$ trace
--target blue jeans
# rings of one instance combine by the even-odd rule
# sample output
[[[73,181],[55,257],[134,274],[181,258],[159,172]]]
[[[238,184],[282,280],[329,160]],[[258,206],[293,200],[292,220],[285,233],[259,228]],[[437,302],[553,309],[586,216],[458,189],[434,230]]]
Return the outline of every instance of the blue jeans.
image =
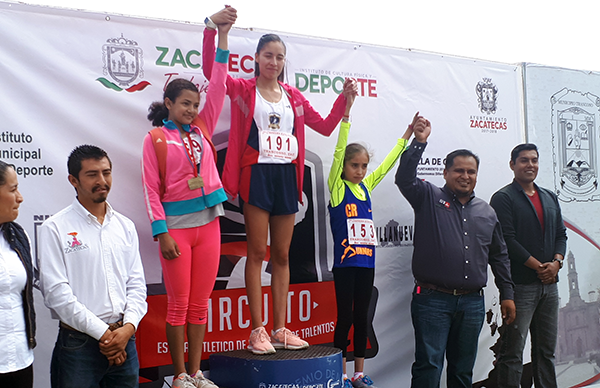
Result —
[[[459,387],[472,388],[472,372],[476,357],[479,336],[484,320],[484,298],[482,292],[478,292],[457,296],[427,289],[421,288],[419,294],[415,286],[411,306],[412,319],[415,332],[415,361],[412,366],[411,388],[436,388],[440,386],[440,378],[444,363],[444,353],[447,360],[447,388]]]
[[[126,346],[127,358],[124,364],[117,366],[110,366],[107,358],[100,353],[99,342],[86,334],[60,327],[57,340],[53,351],[51,363],[51,388],[99,388],[120,387],[124,388],[139,387],[139,365],[135,343],[135,337],[131,338]]]
[[[514,290],[516,310],[516,318],[514,322],[505,328],[500,356],[496,367],[498,371],[499,381],[499,386],[509,388],[519,388],[523,367],[523,352],[528,332],[531,331],[531,354],[534,384],[536,388],[556,388],[557,384],[554,363],[557,340],[559,300],[557,284],[544,285],[540,283],[532,284],[516,284]]]

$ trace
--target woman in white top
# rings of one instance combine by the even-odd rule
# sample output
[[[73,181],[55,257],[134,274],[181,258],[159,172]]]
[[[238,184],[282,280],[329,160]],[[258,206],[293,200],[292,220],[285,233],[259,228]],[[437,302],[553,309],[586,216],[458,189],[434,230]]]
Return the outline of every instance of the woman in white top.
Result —
[[[3,324],[0,327],[0,387],[23,388],[33,388],[33,349],[36,345],[35,338],[35,316],[32,291],[33,283],[33,271],[29,238],[21,226],[14,222],[18,215],[20,203],[24,201],[18,189],[17,174],[11,166],[4,162],[0,161],[0,320]]]

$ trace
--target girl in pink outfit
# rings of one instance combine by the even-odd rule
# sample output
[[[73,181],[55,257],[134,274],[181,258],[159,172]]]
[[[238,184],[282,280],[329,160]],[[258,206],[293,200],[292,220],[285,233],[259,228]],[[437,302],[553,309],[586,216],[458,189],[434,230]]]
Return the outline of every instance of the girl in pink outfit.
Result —
[[[226,88],[225,83],[229,53],[227,35],[236,17],[234,8],[228,8],[223,23],[219,24],[219,45],[204,108],[198,113],[200,100],[197,87],[186,79],[175,79],[166,86],[163,102],[156,102],[150,105],[148,119],[157,127],[162,127],[145,137],[143,147],[142,174],[145,200],[153,235],[159,241],[161,262],[168,299],[166,331],[169,347],[177,378],[173,381],[173,387],[216,387],[213,383],[203,377],[200,368],[202,349],[206,325],[209,298],[215,283],[220,255],[220,233],[219,216],[224,214],[222,203],[227,199],[215,163],[216,155],[211,139],[224,102]],[[188,365],[191,376],[186,373],[184,358],[184,339],[186,322],[189,345]]]
[[[284,43],[277,35],[267,34],[260,38],[255,56],[255,79],[237,79],[227,76],[227,93],[231,100],[231,127],[223,177],[224,189],[232,199],[240,195],[246,227],[247,247],[247,258],[245,270],[245,282],[253,329],[248,347],[254,354],[266,354],[275,352],[275,348],[304,349],[309,345],[285,327],[286,305],[290,279],[289,268],[289,250],[294,228],[295,214],[298,210],[298,201],[302,202],[302,195],[305,149],[305,124],[327,137],[331,134],[344,114],[347,94],[355,87],[348,79],[344,85],[344,93],[338,97],[328,117],[323,119],[297,89],[282,82],[286,51]],[[273,305],[273,330],[270,338],[262,324],[262,291],[261,276],[262,264],[267,252],[267,240],[270,229],[270,260],[272,267],[271,285]],[[214,45],[214,31],[204,29],[203,68],[205,76],[210,77],[215,52]]]

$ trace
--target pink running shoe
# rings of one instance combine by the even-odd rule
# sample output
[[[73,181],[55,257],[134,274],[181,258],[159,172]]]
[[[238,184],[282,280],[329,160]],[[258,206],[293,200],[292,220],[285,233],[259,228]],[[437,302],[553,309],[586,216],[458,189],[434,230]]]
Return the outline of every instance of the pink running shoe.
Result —
[[[174,379],[172,383],[172,388],[196,388],[196,383],[194,379],[187,374],[187,373],[184,372],[180,374],[175,378]]]
[[[260,327],[253,330],[250,335],[248,348],[253,354],[257,354],[261,355],[266,354],[275,353],[275,350],[271,343],[268,335],[264,327]]]
[[[301,339],[287,328],[284,327],[272,332],[271,341],[273,348],[279,349],[298,350],[308,348],[309,344],[305,341]]]
[[[202,372],[200,370],[195,373],[195,374],[190,377],[195,380],[195,387],[198,388],[219,388],[216,384],[204,376]]]

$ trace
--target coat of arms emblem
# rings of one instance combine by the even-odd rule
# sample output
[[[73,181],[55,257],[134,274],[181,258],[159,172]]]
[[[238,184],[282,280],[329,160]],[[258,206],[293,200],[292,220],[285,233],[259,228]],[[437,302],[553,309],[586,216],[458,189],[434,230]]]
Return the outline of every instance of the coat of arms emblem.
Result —
[[[600,198],[597,193],[598,186],[597,147],[597,129],[600,110],[600,98],[590,93],[583,93],[565,88],[551,97],[553,129],[555,177],[557,191],[561,199],[567,201],[575,201],[599,200]]]
[[[495,114],[497,107],[497,101],[498,89],[495,84],[493,84],[490,78],[483,78],[483,80],[477,83],[476,88],[476,92],[478,99],[479,108],[482,113],[488,114]]]
[[[103,69],[103,73],[111,78],[111,81],[103,77],[96,79],[106,87],[118,91],[124,90],[131,92],[142,90],[150,84],[145,80],[137,84],[132,85],[136,80],[144,76],[143,69],[143,51],[134,40],[126,39],[122,33],[120,37],[107,39],[106,44],[102,46]]]

